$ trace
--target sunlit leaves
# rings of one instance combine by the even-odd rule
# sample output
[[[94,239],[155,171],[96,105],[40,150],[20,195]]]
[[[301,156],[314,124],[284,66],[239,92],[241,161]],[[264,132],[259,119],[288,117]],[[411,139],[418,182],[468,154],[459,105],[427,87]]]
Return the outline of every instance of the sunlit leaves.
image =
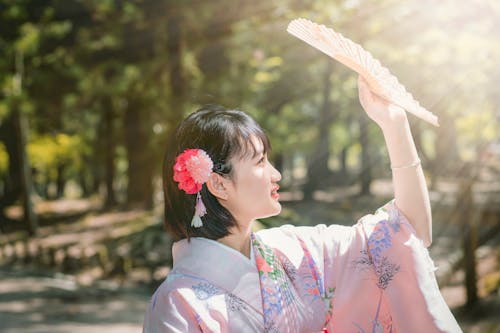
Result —
[[[93,19],[97,21],[103,21],[107,19],[115,12],[116,12],[116,2],[113,0],[91,0],[93,1],[89,1],[89,7],[94,8],[93,15]]]
[[[18,52],[22,52],[24,54],[30,53],[34,53],[37,49],[39,44],[40,38],[40,30],[35,24],[31,23],[24,23],[20,28],[20,35],[19,39],[15,42],[15,47]]]
[[[120,41],[119,41],[118,37],[112,34],[104,34],[99,36],[93,37],[89,37],[87,46],[89,50],[93,51],[97,51],[105,49],[114,48],[118,46]]]
[[[75,171],[82,167],[82,155],[87,149],[79,136],[73,135],[59,134],[54,136],[48,135],[42,135],[30,141],[27,148],[31,165],[37,172],[40,177],[47,177],[52,180],[56,174],[58,166],[64,165]]]
[[[496,139],[498,139],[498,127],[499,125],[495,119],[494,110],[491,105],[487,105],[478,103],[476,106],[471,109],[456,121],[457,130],[460,134],[459,138],[459,144],[462,148],[460,152],[462,157],[466,160],[472,160],[477,158],[478,148],[483,146],[488,142],[492,142]]]
[[[1,141],[0,143],[0,177],[2,177],[6,175],[8,171],[9,161],[9,157],[6,150],[5,146]]]
[[[66,34],[70,32],[73,26],[72,22],[68,20],[63,21],[53,22],[52,22],[45,27],[44,32],[47,36],[58,38],[64,37]]]
[[[255,84],[268,84],[273,82],[277,80],[280,76],[279,68],[283,62],[282,58],[277,56],[276,56],[261,60],[263,61],[258,61],[260,62],[254,61],[256,65],[257,70],[254,77]]]

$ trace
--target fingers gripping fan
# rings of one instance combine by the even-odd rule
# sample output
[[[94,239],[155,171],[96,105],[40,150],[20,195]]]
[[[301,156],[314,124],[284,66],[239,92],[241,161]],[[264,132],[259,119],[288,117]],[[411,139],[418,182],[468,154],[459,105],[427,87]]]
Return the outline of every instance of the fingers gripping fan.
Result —
[[[358,73],[367,81],[372,91],[383,98],[403,108],[407,111],[435,126],[439,126],[438,117],[421,106],[397,79],[394,75],[367,51],[358,44],[331,29],[303,18],[299,18],[291,21],[288,26],[287,31],[291,34],[330,56]]]

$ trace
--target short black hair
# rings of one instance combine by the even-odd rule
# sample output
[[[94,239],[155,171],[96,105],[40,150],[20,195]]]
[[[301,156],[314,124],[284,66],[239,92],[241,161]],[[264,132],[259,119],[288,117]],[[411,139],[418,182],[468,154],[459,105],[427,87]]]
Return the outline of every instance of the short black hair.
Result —
[[[202,149],[209,155],[214,164],[213,171],[231,179],[233,170],[230,161],[233,157],[242,158],[256,155],[257,151],[250,139],[253,135],[263,143],[265,153],[270,151],[270,143],[266,134],[253,118],[240,110],[229,110],[219,105],[210,104],[202,107],[185,118],[178,126],[168,143],[163,166],[164,214],[166,229],[176,240],[193,237],[203,237],[215,240],[230,234],[229,228],[236,225],[236,221],[230,212],[220,204],[216,197],[211,194],[204,183],[200,193],[208,213],[202,217],[203,227],[196,228],[191,226],[191,221],[194,214],[196,194],[187,194],[178,188],[178,184],[173,179],[173,168],[176,157],[186,149]]]

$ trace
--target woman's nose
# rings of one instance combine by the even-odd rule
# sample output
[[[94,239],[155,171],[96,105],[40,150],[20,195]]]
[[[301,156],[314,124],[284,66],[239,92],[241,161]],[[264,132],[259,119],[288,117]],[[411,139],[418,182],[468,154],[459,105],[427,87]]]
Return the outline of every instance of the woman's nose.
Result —
[[[282,177],[280,172],[271,164],[272,172],[272,181],[274,182],[278,182],[280,181]]]

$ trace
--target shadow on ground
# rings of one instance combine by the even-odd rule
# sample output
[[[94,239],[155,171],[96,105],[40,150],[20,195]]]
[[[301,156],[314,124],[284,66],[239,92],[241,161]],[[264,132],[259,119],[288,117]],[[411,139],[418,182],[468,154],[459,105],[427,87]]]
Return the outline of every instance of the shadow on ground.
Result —
[[[69,332],[76,333],[94,331],[110,333],[118,332],[124,333],[141,331],[144,312],[151,293],[150,289],[138,287],[129,288],[121,287],[111,284],[82,288],[75,285],[70,278],[65,276],[51,277],[30,271],[9,269],[0,269],[0,321],[3,333],[48,333]]]

